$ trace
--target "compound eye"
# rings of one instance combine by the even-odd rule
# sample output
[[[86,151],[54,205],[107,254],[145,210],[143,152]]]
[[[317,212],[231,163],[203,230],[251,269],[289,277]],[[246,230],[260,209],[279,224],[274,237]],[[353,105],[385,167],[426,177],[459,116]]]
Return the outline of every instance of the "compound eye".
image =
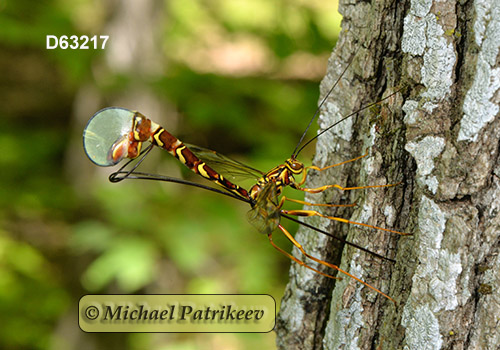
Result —
[[[290,164],[291,169],[295,171],[298,171],[302,169],[303,167],[302,163],[301,163],[297,161],[292,161]]]

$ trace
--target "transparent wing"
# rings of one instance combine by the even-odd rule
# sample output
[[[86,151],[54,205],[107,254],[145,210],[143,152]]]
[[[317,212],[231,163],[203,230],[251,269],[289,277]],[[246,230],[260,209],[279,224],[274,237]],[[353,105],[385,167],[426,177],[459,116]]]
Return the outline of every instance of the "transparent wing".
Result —
[[[280,222],[280,209],[278,205],[278,195],[275,182],[269,181],[259,194],[257,198],[254,206],[251,210],[247,212],[247,217],[250,223],[260,232],[267,235],[275,230],[278,226]]]
[[[195,145],[185,143],[186,146],[200,159],[210,167],[230,180],[239,179],[250,179],[259,180],[264,174],[264,173],[247,165],[211,150]]]

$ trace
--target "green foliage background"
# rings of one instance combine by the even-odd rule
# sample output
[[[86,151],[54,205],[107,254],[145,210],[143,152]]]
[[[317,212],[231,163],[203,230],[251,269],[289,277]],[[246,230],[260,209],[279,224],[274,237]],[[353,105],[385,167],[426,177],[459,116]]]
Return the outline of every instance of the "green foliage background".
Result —
[[[0,4],[0,117],[0,312],[3,320],[0,329],[0,348],[7,349],[199,349],[253,349],[258,346],[273,347],[274,334],[152,334],[85,334],[77,328],[77,302],[83,294],[94,293],[263,293],[272,295],[279,303],[287,278],[289,261],[274,250],[267,241],[246,222],[246,206],[231,199],[180,185],[126,181],[117,185],[106,182],[110,169],[99,169],[86,158],[81,147],[81,133],[85,122],[76,118],[78,107],[76,102],[89,87],[98,94],[100,109],[143,88],[172,111],[172,117],[148,115],[153,121],[161,117],[175,126],[172,132],[184,141],[211,148],[265,171],[280,163],[290,155],[317,104],[318,84],[339,30],[340,18],[336,11],[336,2],[289,0],[215,0],[211,1],[175,0],[154,3],[164,18],[155,29],[160,40],[154,43],[156,57],[161,57],[156,74],[116,71],[105,62],[106,50],[46,50],[46,35],[100,35],[116,14],[119,2],[2,0]],[[203,64],[203,50],[210,50],[213,36],[229,50],[218,53],[222,57],[236,45],[247,45],[264,59],[255,66],[226,69],[223,63],[218,65]],[[175,175],[198,181],[190,172],[183,169],[166,153],[157,149],[144,166],[147,170]],[[306,163],[313,151],[310,147],[302,156]],[[140,110],[148,106],[141,106],[126,106]],[[287,246],[285,240],[277,239],[280,245]]]

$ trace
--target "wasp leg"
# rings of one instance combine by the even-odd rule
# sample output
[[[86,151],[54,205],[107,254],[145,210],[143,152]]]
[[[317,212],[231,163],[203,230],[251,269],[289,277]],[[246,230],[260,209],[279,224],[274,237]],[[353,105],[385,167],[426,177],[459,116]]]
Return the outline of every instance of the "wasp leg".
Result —
[[[276,249],[281,253],[286,256],[300,265],[305,267],[319,274],[332,279],[336,279],[340,280],[343,278],[333,276],[322,272],[310,266],[304,262],[298,259],[287,252],[285,251],[274,243],[272,237],[272,233],[268,233],[268,238],[272,246]]]
[[[281,201],[283,202],[286,200],[291,202],[298,203],[304,205],[313,206],[332,207],[352,207],[356,206],[356,203],[348,204],[331,204],[313,203],[309,202],[295,199],[284,197],[286,196],[283,196]]]
[[[299,187],[303,185],[305,183],[309,170],[323,171],[328,169],[331,168],[339,166],[352,162],[356,161],[365,157],[368,156],[368,149],[367,149],[364,155],[345,161],[335,164],[327,166],[322,168],[315,166],[309,166],[304,168],[303,176],[300,182],[298,183]]]
[[[363,226],[375,229],[389,232],[394,233],[401,235],[409,235],[411,234],[384,228],[372,225],[357,222],[338,217],[331,216],[325,215],[313,210],[282,210],[283,213],[296,216],[305,216],[303,217],[317,216],[345,223]]]
[[[347,187],[343,187],[339,185],[335,184],[322,186],[315,188],[306,188],[300,187],[305,183],[309,170],[323,171],[328,169],[334,167],[346,164],[363,158],[368,156],[368,148],[365,153],[361,156],[339,163],[328,166],[322,168],[315,166],[309,166],[304,168],[303,175],[301,181],[297,183],[293,183],[292,187],[299,190],[310,193],[319,193],[324,191],[330,188],[336,188],[343,191],[363,189],[374,188],[390,187],[399,185],[401,182],[395,184],[379,185],[365,186]]]
[[[343,191],[353,190],[364,189],[375,188],[392,187],[401,184],[401,182],[395,184],[377,185],[364,186],[348,187],[343,187],[339,185],[335,184],[330,185],[326,185],[319,187],[315,188],[311,188],[293,187],[295,188],[302,191],[310,193],[319,193],[324,191],[327,189],[332,188],[336,188]]]
[[[296,247],[300,250],[303,255],[312,260],[320,264],[338,271],[352,278],[385,297],[390,300],[396,304],[395,300],[390,297],[378,289],[365,282],[358,278],[348,272],[341,269],[335,265],[314,257],[307,253],[304,249],[301,244],[297,242],[291,234],[281,225],[278,225],[279,228],[292,243]],[[338,277],[334,277],[320,272],[301,261],[291,255],[275,245],[272,241],[271,233],[267,235],[272,245],[281,252],[286,255],[293,260],[299,263],[299,264],[317,272],[327,277],[339,279]]]

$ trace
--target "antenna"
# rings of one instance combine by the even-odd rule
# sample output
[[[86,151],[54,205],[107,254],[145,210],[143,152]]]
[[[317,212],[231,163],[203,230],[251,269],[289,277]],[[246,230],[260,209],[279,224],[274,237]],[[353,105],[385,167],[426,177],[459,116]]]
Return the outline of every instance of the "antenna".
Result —
[[[335,126],[356,114],[375,105],[376,105],[393,96],[405,88],[401,88],[387,96],[376,102],[371,103],[362,107],[355,111],[349,114],[338,121],[331,125],[327,128],[323,130],[315,136],[306,142],[294,155],[297,156],[300,152],[303,149],[310,143],[329,130]]]
[[[360,46],[356,51],[350,58],[347,65],[339,76],[326,95],[322,100],[308,124],[293,152],[291,158],[295,158],[303,147],[298,151],[297,150],[303,140],[314,120],[318,115],[322,107],[335,88],[338,84],[353,61],[354,58],[358,53]]]

